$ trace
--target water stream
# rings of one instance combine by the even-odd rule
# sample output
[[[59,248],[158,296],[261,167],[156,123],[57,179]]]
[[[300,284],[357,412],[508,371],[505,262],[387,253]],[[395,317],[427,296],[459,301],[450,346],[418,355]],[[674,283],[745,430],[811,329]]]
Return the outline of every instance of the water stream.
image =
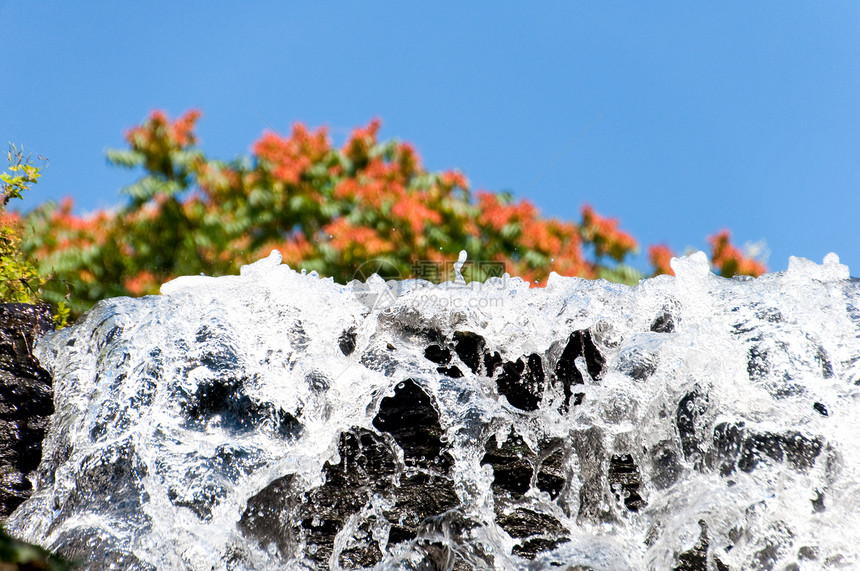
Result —
[[[543,289],[507,276],[483,283],[368,280],[345,285],[287,268],[276,253],[230,277],[182,277],[163,285],[161,296],[104,300],[73,326],[40,339],[35,354],[54,377],[55,409],[32,495],[5,524],[12,533],[99,569],[696,569],[850,569],[860,567],[860,430],[860,284],[831,253],[821,265],[793,257],[788,270],[756,278],[723,279],[710,273],[703,253],[672,261],[676,275],[648,279],[633,287],[553,275]]]

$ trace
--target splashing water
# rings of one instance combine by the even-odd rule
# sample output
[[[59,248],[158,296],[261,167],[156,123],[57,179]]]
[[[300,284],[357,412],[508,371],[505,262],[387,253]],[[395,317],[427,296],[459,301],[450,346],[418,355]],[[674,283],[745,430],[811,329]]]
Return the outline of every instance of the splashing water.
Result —
[[[466,257],[461,253],[455,281],[437,286],[415,280],[390,285],[379,279],[344,285],[282,266],[278,253],[243,268],[239,277],[182,277],[164,285],[160,296],[104,300],[75,325],[42,338],[35,351],[54,378],[55,409],[32,496],[5,523],[10,532],[99,569],[699,569],[839,569],[860,567],[860,447],[857,405],[860,380],[860,284],[832,254],[820,265],[793,257],[787,272],[727,280],[711,274],[703,253],[672,261],[676,275],[643,280],[636,288],[552,275],[542,290],[514,277],[467,284],[459,272]]]
[[[465,250],[461,250],[459,254],[457,262],[456,261],[454,265],[455,275],[455,283],[462,285],[466,283],[464,278],[461,272],[462,268],[465,263],[467,259],[467,253]]]

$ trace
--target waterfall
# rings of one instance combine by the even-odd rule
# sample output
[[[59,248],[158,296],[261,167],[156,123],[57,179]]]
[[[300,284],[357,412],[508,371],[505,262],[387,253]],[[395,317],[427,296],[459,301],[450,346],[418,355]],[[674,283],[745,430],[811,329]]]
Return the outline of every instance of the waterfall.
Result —
[[[274,253],[231,277],[185,276],[164,284],[161,296],[105,299],[72,326],[40,338],[34,352],[53,377],[54,408],[30,497],[5,522],[10,533],[85,564],[87,569],[535,569],[839,569],[860,567],[860,416],[860,284],[832,253],[820,264],[792,257],[788,270],[751,279],[714,276],[703,253],[672,260],[676,276],[650,277],[635,287],[552,275],[543,289],[507,275],[479,283],[368,280],[344,285],[292,270]]]

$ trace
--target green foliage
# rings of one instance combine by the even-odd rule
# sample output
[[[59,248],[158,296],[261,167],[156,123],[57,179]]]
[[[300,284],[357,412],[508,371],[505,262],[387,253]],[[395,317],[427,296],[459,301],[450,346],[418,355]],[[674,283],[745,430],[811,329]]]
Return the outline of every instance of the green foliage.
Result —
[[[25,160],[22,152],[17,150],[15,146],[10,143],[10,149],[7,154],[7,159],[10,164],[8,173],[0,173],[0,178],[3,184],[3,191],[0,197],[3,207],[7,206],[9,201],[13,198],[22,198],[22,192],[28,190],[31,184],[35,184],[40,176],[40,168],[31,164],[29,157]]]
[[[28,190],[41,177],[40,168],[33,165],[14,145],[10,144],[10,149],[7,155],[9,163],[8,172],[0,173],[2,184],[2,194],[0,194],[0,216],[2,220],[0,224],[0,302],[37,303],[39,300],[39,289],[45,281],[34,266],[20,248],[22,235],[18,216],[6,214],[6,207],[12,198],[22,198],[22,193]]]
[[[42,289],[49,278],[41,274],[26,251],[22,248],[23,230],[20,218],[16,213],[7,213],[6,208],[12,198],[23,198],[22,194],[39,180],[41,168],[32,164],[30,156],[25,158],[23,153],[10,143],[10,149],[7,155],[9,163],[8,172],[0,173],[2,184],[2,192],[0,200],[0,303],[23,303],[36,304],[42,302]],[[70,315],[67,307],[60,305],[54,315],[54,322],[58,329],[66,325]]]

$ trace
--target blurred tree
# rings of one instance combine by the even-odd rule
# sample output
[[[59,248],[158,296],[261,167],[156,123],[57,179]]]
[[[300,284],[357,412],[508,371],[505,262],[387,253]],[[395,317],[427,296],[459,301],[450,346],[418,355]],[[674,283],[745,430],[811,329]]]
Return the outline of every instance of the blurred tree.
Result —
[[[531,203],[504,193],[470,192],[466,178],[458,171],[428,172],[409,143],[378,140],[379,120],[354,130],[342,148],[334,148],[324,127],[313,131],[297,123],[288,137],[267,131],[252,145],[252,155],[228,163],[208,158],[198,147],[194,127],[201,114],[193,110],[172,121],[162,111],[154,111],[142,124],[126,132],[129,149],[108,151],[111,164],[142,170],[143,176],[122,191],[129,197],[126,206],[81,217],[72,214],[72,201],[43,205],[27,215],[26,224],[35,230],[25,245],[28,254],[40,260],[40,266],[73,284],[73,311],[77,314],[105,296],[155,294],[161,283],[179,275],[236,273],[239,267],[279,249],[286,263],[344,282],[378,271],[384,277],[450,279],[453,259],[465,248],[471,260],[488,261],[465,266],[466,279],[484,280],[500,269],[536,284],[544,283],[549,272],[635,283],[643,276],[624,262],[639,246],[614,220],[602,217],[586,204],[579,224],[542,217]],[[719,261],[738,258],[737,271],[761,272],[725,241]],[[655,271],[667,272],[669,251],[664,248],[664,256]],[[55,288],[46,293],[57,301],[65,293]]]

